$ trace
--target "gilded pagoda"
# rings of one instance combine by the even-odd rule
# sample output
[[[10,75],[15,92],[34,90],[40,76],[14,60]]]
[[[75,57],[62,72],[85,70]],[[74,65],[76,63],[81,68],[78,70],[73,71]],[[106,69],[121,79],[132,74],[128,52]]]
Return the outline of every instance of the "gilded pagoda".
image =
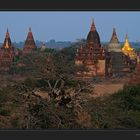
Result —
[[[137,56],[135,51],[134,48],[133,49],[129,42],[127,33],[126,36],[124,44],[122,49],[123,53],[129,57],[131,58],[129,59],[134,59],[132,60],[137,59]]]
[[[117,36],[115,28],[113,28],[113,31],[111,39],[107,47],[106,58],[106,76],[119,76],[125,73],[130,71],[130,61],[128,56],[124,55],[121,49],[121,46]]]

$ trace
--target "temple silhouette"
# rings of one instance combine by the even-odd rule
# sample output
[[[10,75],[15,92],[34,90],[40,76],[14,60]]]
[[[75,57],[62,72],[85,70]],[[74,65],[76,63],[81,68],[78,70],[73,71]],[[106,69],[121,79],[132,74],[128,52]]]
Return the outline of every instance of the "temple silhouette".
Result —
[[[77,78],[78,77],[89,78],[96,76],[102,77],[121,76],[131,72],[134,70],[137,64],[137,54],[130,44],[128,40],[128,36],[127,35],[122,49],[118,38],[116,33],[116,29],[114,27],[113,30],[112,36],[109,42],[106,46],[101,46],[100,39],[100,37],[96,29],[95,24],[93,18],[92,21],[91,28],[90,30],[87,37],[86,41],[86,45],[82,46],[78,49],[77,50],[75,57],[75,64],[80,66],[84,65],[87,69],[88,67],[88,71],[80,71],[76,73]]]
[[[76,77],[78,77],[91,78],[96,76],[103,77],[121,76],[131,72],[135,70],[135,68],[139,62],[139,55],[132,46],[129,42],[127,34],[126,36],[123,47],[121,49],[121,47],[115,28],[113,28],[113,32],[110,40],[106,46],[103,46],[101,43],[100,36],[96,28],[93,17],[89,33],[88,34],[86,39],[86,43],[81,45],[77,50],[75,54],[75,58],[73,58],[75,62],[75,65],[80,66],[84,66],[89,70],[85,71],[79,71],[76,73]],[[7,29],[3,45],[0,48],[0,72],[5,71],[3,72],[8,72],[16,56],[20,57],[31,53],[37,50],[37,46],[36,46],[32,31],[30,26],[22,51],[16,48],[15,48],[11,40],[9,30]],[[17,65],[18,67],[22,66],[26,66],[20,60]],[[43,43],[40,49],[40,51],[44,51],[46,47]]]

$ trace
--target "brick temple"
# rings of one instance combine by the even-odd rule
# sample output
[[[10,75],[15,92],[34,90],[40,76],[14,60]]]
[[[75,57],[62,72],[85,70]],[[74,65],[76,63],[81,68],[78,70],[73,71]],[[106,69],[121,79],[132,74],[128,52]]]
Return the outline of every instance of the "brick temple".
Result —
[[[87,36],[86,43],[86,44],[82,46],[78,49],[77,50],[75,58],[75,64],[80,66],[84,65],[88,70],[89,71],[80,71],[76,73],[76,77],[93,78],[91,77],[100,76],[102,77],[107,76],[105,77],[114,76],[124,76],[133,71],[134,71],[135,68],[137,63],[136,54],[134,50],[131,46],[128,40],[128,38],[126,35],[126,40],[125,40],[123,48],[122,49],[116,33],[116,29],[114,28],[113,27],[113,32],[110,40],[107,46],[101,46],[100,38],[95,26],[94,21],[92,18],[92,23],[91,28]]]
[[[14,59],[14,54],[15,56],[14,51],[14,46],[11,41],[10,36],[8,29],[7,30],[4,42],[1,48],[0,49],[0,71],[8,71],[10,67],[11,66]]]
[[[94,21],[92,18],[92,24],[89,32],[87,36],[86,43],[85,45],[80,47],[77,51],[75,59],[75,64],[78,65],[85,65],[88,69],[88,71],[84,72],[79,72],[78,71],[77,76],[89,77],[96,76],[104,76],[105,74],[105,55],[103,47],[101,45],[100,38],[95,26]]]
[[[116,33],[116,29],[114,27],[113,30],[112,36],[109,43],[108,44],[106,52],[106,76],[121,76],[126,74],[131,71],[130,70],[131,61],[129,56],[124,54],[121,48],[121,46]]]
[[[23,54],[27,54],[32,52],[32,51],[36,50],[37,47],[36,46],[34,39],[33,34],[31,30],[31,28],[29,28],[29,31],[26,39],[25,42],[23,49]]]

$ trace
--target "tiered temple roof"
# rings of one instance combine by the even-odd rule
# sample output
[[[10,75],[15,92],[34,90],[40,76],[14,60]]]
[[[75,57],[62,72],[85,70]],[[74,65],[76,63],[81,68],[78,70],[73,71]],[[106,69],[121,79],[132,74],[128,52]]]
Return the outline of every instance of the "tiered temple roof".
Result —
[[[26,54],[31,52],[37,48],[35,43],[34,38],[30,27],[29,30],[24,46],[23,49],[23,54]]]
[[[84,63],[88,63],[92,61],[93,64],[95,62],[92,60],[103,59],[104,59],[104,50],[101,46],[100,39],[99,35],[95,27],[94,21],[92,18],[92,23],[90,31],[87,36],[86,46],[82,46],[77,50],[76,59],[82,60]]]
[[[120,45],[116,32],[115,27],[113,30],[113,33],[110,41],[107,48],[106,59],[106,75],[109,76],[113,76],[111,75],[117,76],[124,75],[131,71],[131,67],[132,67],[136,64],[130,60],[129,56],[123,53],[123,51],[121,49]],[[125,45],[125,47],[129,46],[128,41],[127,39]]]
[[[97,73],[92,75],[96,75],[98,73],[102,73],[102,75],[104,75],[103,72],[104,74],[103,70],[99,69],[102,67],[104,70],[103,66],[97,66],[98,64],[101,65],[103,65],[98,63],[100,59],[101,60],[105,60],[105,56],[103,47],[101,47],[100,38],[95,26],[94,21],[92,18],[92,24],[89,32],[87,36],[86,45],[81,46],[77,51],[75,61],[76,64],[83,64],[88,67],[91,71],[91,73]]]
[[[12,64],[14,57],[14,47],[11,41],[10,36],[8,29],[7,30],[4,42],[2,48],[0,50],[0,70],[5,71],[9,70],[9,69]]]
[[[130,44],[128,39],[128,35],[126,33],[126,36],[123,48],[122,49],[123,53],[128,56],[132,59],[136,59],[137,56],[136,55],[134,48],[132,48],[131,44]]]
[[[111,39],[108,45],[108,52],[122,52],[120,44],[116,33],[116,29],[114,28],[113,27],[113,31]]]

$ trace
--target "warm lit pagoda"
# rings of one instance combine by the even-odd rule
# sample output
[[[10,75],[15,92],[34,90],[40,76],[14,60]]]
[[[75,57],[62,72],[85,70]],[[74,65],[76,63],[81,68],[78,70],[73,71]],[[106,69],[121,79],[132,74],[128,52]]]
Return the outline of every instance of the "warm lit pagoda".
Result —
[[[101,47],[100,38],[95,26],[94,21],[92,18],[92,23],[90,31],[87,36],[86,45],[80,47],[77,51],[75,59],[75,64],[78,65],[83,65],[87,67],[88,68],[88,72],[78,72],[77,75],[82,76],[88,77],[99,76],[104,76],[105,72],[105,56],[103,47]]]
[[[124,54],[130,57],[130,59],[136,59],[137,57],[136,53],[135,52],[134,48],[132,48],[130,44],[128,39],[128,35],[126,34],[125,42],[123,46],[122,50]]]
[[[7,30],[5,38],[4,43],[0,50],[0,70],[3,71],[8,71],[10,67],[12,64],[14,57],[14,47],[11,41],[10,36],[8,29]]]
[[[30,27],[29,30],[24,46],[23,49],[23,54],[27,54],[32,52],[33,51],[37,48],[35,43],[34,38]]]

